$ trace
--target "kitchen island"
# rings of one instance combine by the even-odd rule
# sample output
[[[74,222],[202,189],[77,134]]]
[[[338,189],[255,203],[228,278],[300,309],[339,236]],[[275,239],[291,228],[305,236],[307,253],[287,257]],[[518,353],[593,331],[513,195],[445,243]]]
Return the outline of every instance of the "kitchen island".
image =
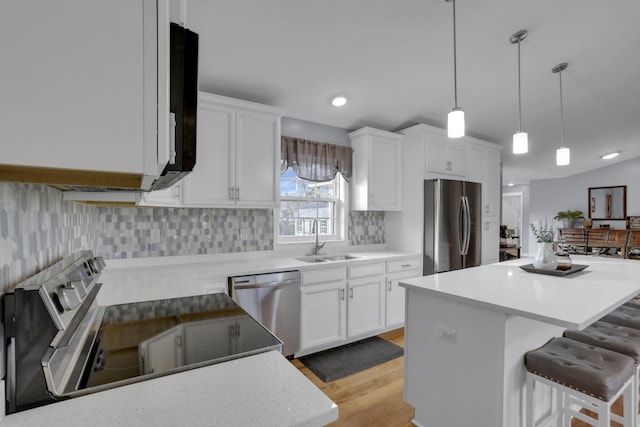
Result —
[[[519,266],[531,263],[530,258],[454,271],[404,281],[399,285],[406,288],[405,365],[405,400],[415,408],[414,424],[420,427],[469,425],[515,427],[524,425],[525,381],[524,353],[546,343],[551,337],[560,336],[566,328],[582,329],[640,293],[640,262],[629,260],[589,256],[573,256],[573,264],[587,264],[588,268],[581,272],[562,277],[524,272]]]

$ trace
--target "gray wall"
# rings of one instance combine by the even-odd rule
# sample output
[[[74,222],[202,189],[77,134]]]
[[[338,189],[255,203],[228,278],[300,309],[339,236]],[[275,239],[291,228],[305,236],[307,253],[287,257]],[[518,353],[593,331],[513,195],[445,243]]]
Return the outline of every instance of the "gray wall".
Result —
[[[350,140],[348,136],[350,130],[291,118],[283,117],[281,121],[281,132],[283,136],[288,136],[329,143],[344,146],[350,146]]]
[[[570,209],[583,211],[587,216],[588,208],[588,187],[595,187],[627,185],[627,216],[640,216],[640,158],[636,158],[565,178],[530,181],[530,206],[528,223],[547,220],[548,224],[559,225],[552,219],[558,211]],[[607,221],[612,228],[625,228],[625,221]],[[533,253],[535,242],[530,233],[529,246],[529,253]],[[594,226],[599,225],[595,221]]]

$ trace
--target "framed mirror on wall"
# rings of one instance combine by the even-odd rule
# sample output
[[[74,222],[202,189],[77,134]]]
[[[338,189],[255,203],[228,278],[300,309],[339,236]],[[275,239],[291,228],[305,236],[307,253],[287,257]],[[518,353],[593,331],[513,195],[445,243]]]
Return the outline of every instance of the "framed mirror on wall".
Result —
[[[593,220],[626,220],[626,185],[624,186],[594,187],[588,188],[589,205],[588,216]]]

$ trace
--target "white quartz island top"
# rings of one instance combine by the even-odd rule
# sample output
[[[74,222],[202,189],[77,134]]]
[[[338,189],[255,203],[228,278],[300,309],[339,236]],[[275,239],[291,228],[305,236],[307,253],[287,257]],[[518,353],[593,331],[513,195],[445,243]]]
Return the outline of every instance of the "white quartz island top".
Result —
[[[587,264],[587,268],[581,272],[561,277],[527,272],[521,269],[519,265],[530,264],[532,259],[528,258],[454,271],[403,281],[400,286],[431,293],[502,312],[567,328],[582,329],[630,299],[640,292],[640,262],[611,258],[592,256],[572,256],[573,264]]]
[[[1,427],[42,425],[71,427],[164,426],[286,427],[301,426],[322,426],[336,420],[339,408],[278,352],[272,351],[219,364],[161,377],[76,398],[5,416],[0,423]]]

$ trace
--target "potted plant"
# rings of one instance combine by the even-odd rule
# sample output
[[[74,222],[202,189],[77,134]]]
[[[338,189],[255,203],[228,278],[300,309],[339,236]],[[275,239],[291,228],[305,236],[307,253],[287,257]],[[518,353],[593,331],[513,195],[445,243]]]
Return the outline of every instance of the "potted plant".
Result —
[[[546,221],[537,228],[534,224],[530,224],[531,230],[538,243],[538,247],[533,262],[533,266],[538,269],[549,270],[555,270],[557,267],[557,258],[553,249],[553,244],[555,236],[555,232],[553,226],[547,226]]]
[[[584,218],[582,211],[578,210],[573,211],[571,210],[564,211],[559,211],[554,218],[562,223],[562,228],[573,228],[575,220]]]

